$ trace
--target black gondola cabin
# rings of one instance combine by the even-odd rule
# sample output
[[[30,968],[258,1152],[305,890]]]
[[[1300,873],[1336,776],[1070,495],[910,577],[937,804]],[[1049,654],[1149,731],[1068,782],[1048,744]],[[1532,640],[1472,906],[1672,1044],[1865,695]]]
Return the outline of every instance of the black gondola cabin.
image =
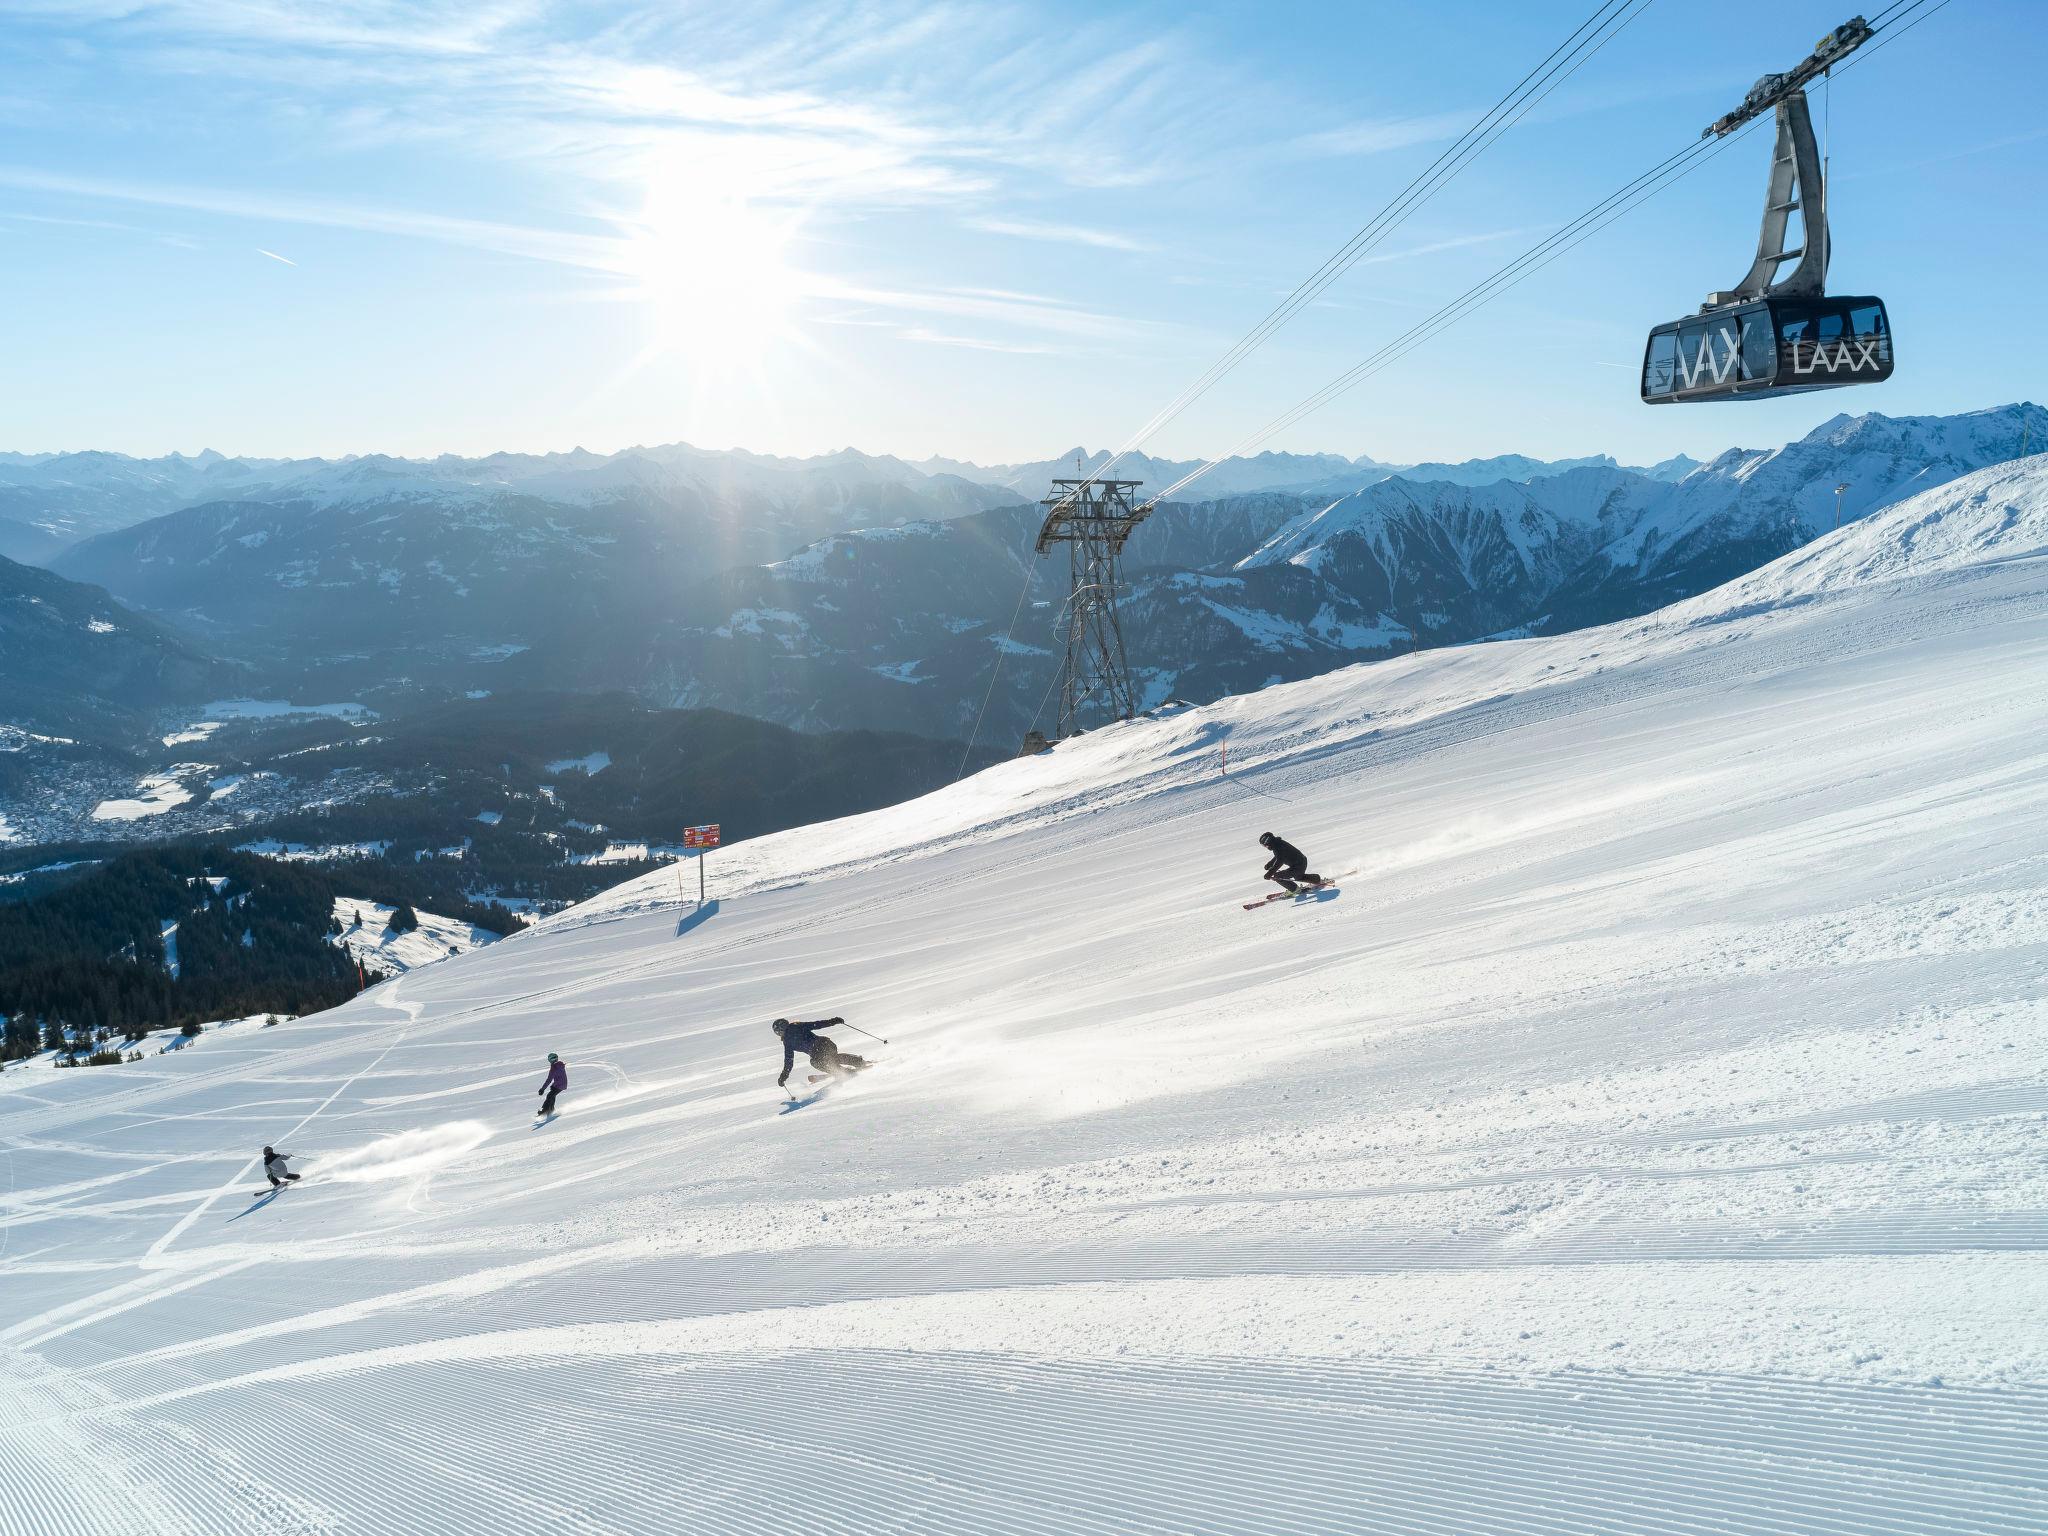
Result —
[[[1646,403],[1677,403],[1756,398],[1883,381],[1892,375],[1894,364],[1891,328],[1882,301],[1872,295],[1812,298],[1766,298],[1726,306],[1656,327],[1648,337],[1641,380],[1641,399]]]

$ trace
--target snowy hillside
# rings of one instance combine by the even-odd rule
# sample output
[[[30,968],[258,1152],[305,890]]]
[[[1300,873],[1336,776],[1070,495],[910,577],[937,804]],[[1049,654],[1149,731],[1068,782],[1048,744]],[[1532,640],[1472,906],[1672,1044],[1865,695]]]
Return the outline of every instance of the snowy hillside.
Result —
[[[407,972],[498,941],[501,935],[475,925],[424,911],[416,912],[418,927],[403,933],[390,933],[388,924],[396,908],[366,900],[343,897],[334,901],[334,917],[343,929],[336,941],[367,969],[389,975]]]
[[[10,1171],[0,1249],[0,1531],[1179,1532],[2018,1532],[2048,1529],[2048,1055],[2048,707],[2048,461],[1967,474],[1676,608],[1584,633],[1422,653],[1100,731],[896,808],[744,843],[711,856],[712,909],[694,910],[666,871],[316,1017],[114,1070],[0,1076],[0,1139]],[[781,1114],[770,1018],[837,1015],[878,1070]],[[1265,828],[1297,840],[1340,890],[1250,911]],[[254,1159],[264,1141],[299,1154],[304,1184],[268,1197]],[[532,1119],[546,1051],[569,1062],[559,1118]]]

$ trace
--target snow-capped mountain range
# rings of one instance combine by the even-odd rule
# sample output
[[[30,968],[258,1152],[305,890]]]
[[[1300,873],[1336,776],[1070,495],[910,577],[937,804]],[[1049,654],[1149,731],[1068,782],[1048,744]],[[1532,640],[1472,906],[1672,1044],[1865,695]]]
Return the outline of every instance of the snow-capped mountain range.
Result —
[[[335,697],[400,676],[447,687],[627,688],[656,706],[711,705],[803,727],[882,727],[956,737],[970,733],[987,695],[986,730],[1004,742],[1045,721],[1066,567],[1030,555],[1040,510],[1027,499],[1072,464],[999,466],[1011,490],[968,478],[979,466],[842,453],[808,461],[672,447],[617,453],[280,465],[210,458],[177,460],[162,478],[242,490],[86,540],[54,557],[53,568],[181,627],[223,655],[317,679]],[[1846,521],[2048,440],[2048,411],[2018,404],[1951,417],[1839,416],[1793,444],[1632,470],[1605,459],[1546,464],[1515,458],[1406,470],[1333,456],[1270,454],[1220,465],[1199,500],[1162,507],[1128,548],[1125,634],[1148,701],[1212,698],[1358,661],[1488,636],[1553,632],[1647,611],[1750,570],[1827,530],[1838,513]],[[1183,466],[1134,457],[1116,471],[1159,484]],[[1344,490],[1229,489],[1235,483],[1318,480]],[[0,462],[15,475],[57,475],[63,462]]]
[[[1457,462],[1394,463],[1363,456],[1265,452],[1228,458],[1207,471],[1191,494],[1203,499],[1276,491],[1307,495],[1339,496],[1392,476],[1473,486],[1546,477],[1582,467],[1621,468],[1610,455],[1544,461],[1517,453]],[[936,457],[917,462],[916,468],[1003,487],[1035,501],[1049,494],[1055,479],[1108,472],[1117,478],[1141,480],[1150,487],[1167,486],[1201,467],[1207,461],[1160,459],[1137,451],[1118,459],[1108,451],[1078,448],[1044,461],[986,466]],[[1682,454],[1634,472],[1656,479],[1676,480],[1700,463]]]
[[[826,533],[914,518],[942,518],[1045,496],[1054,478],[1102,468],[1111,455],[1079,449],[1038,463],[988,466],[936,458],[916,464],[851,448],[803,459],[677,444],[599,454],[586,451],[413,459],[376,455],[287,460],[226,456],[211,450],[144,460],[102,451],[50,454],[0,453],[0,556],[44,564],[77,542],[186,508],[214,502],[254,502],[312,509],[380,505],[482,505],[520,496],[581,507],[635,499],[713,513],[729,524],[747,558],[771,559]],[[1268,454],[1226,460],[1203,479],[1205,497],[1278,489],[1334,496],[1400,471],[1467,485],[1530,478],[1612,459],[1544,461],[1515,454],[1456,465],[1399,466],[1360,456]],[[1163,487],[1199,464],[1136,455],[1118,464],[1117,474]],[[1695,461],[1680,458],[1643,472],[1668,477]]]
[[[485,508],[520,498],[578,508],[639,501],[709,520],[725,530],[733,551],[764,559],[830,531],[913,517],[946,517],[1008,502],[1010,493],[949,475],[924,473],[896,460],[848,450],[801,461],[739,452],[708,452],[678,444],[602,455],[582,451],[418,460],[372,455],[325,461],[228,458],[214,452],[141,461],[116,454],[0,455],[0,554],[43,563],[83,540],[196,506],[254,504],[310,511],[373,507],[442,510]]]
[[[1124,632],[1149,705],[1173,696],[1200,701],[1416,649],[1492,636],[1556,632],[1646,611],[1710,587],[1796,548],[1832,526],[1839,483],[1845,522],[2048,440],[2048,411],[2019,405],[1952,418],[1838,417],[1797,442],[1769,451],[1734,451],[1673,481],[1605,464],[1477,488],[1391,476],[1335,500],[1270,492],[1167,507],[1139,528],[1128,546]],[[1066,580],[1065,564],[1031,557],[1038,509],[1023,506],[944,522],[836,535],[778,563],[726,572],[642,627],[585,632],[573,645],[542,645],[508,663],[508,674],[563,687],[632,686],[663,702],[714,704],[810,727],[885,724],[952,736],[969,734],[989,694],[984,728],[1009,741],[1045,717]]]

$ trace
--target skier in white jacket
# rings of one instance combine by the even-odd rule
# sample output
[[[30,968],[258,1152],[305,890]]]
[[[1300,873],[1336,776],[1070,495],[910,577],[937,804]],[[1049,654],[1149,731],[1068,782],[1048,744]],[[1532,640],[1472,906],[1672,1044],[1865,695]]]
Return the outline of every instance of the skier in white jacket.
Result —
[[[302,1176],[288,1171],[286,1164],[288,1159],[296,1155],[278,1151],[267,1145],[263,1150],[264,1170],[273,1188],[282,1188],[286,1182],[299,1180]]]

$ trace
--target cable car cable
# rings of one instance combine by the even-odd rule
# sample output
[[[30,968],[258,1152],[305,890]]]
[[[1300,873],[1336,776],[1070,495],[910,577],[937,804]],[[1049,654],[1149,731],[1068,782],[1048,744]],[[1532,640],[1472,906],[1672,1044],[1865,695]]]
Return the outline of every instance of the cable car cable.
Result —
[[[1859,50],[1855,56],[1839,67],[1843,70],[1850,68],[1931,17],[1952,2],[1952,0],[1935,0],[1933,7],[1907,23],[1906,18],[1928,4],[1930,0],[1908,0],[1905,9],[1882,28],[1873,27],[1873,33],[1889,34]]]
[[[1657,180],[1711,153],[1715,141],[1696,140],[1629,182],[1531,248],[1341,374],[1263,428],[1154,495],[1153,502],[1165,499],[1229,458],[1248,450],[1332,400],[1374,370],[1373,364],[1392,360],[1396,349],[1409,342],[1426,340],[1442,327],[1438,322],[1450,323],[1483,300],[1487,290],[1497,284],[1503,289],[1529,263],[1543,264],[1547,253],[1561,253],[1565,241],[1612,210],[1617,216],[1669,182]]]
[[[1695,140],[1596,205],[1319,389],[1263,428],[1150,497],[1147,505],[1157,505],[1229,458],[1248,451],[1292,425],[1479,308],[1697,168],[1704,161],[1754,131],[1761,119],[1723,138]],[[1877,48],[1953,1],[1934,0],[1934,9],[1905,22],[1931,0],[1899,0],[1890,10],[1898,12],[1882,30],[1893,35],[1867,47],[1838,67],[1845,71],[1863,61]]]
[[[1915,0],[1893,0],[1893,3],[1887,6],[1870,18],[1868,23],[1874,32],[1882,29],[1885,24],[1885,18],[1902,7],[1911,3],[1915,3]]]
[[[1605,0],[1589,17],[1419,175],[1192,383],[1144,424],[1110,458],[1083,481],[1083,487],[1100,478],[1178,416],[1355,265],[1394,230],[1643,13],[1654,0]]]
[[[1603,27],[1615,17],[1600,15],[1610,8],[1605,3],[1551,55],[1411,183],[1316,271],[1293,291],[1204,374],[1151,419],[1089,479],[1103,475],[1183,411],[1300,312],[1476,158],[1647,7],[1645,1],[1562,71],[1544,69],[1590,25]],[[1531,100],[1530,80],[1542,88]],[[1519,106],[1512,119],[1500,115]]]
[[[1033,566],[1030,558],[1026,557],[1023,563],[1023,579],[1017,601],[1004,636],[1004,642],[998,649],[990,681],[969,737],[963,749],[963,755],[954,783],[964,776],[967,765],[998,681],[1014,635],[1014,630],[1030,588]]]
[[[1655,0],[1606,0],[1460,137],[1200,377],[1158,413],[1101,466],[1089,473],[1077,490],[1095,482],[1198,399],[1323,292],[1468,165],[1521,120],[1644,12]],[[956,779],[964,774],[994,692],[1030,585],[1031,572],[1028,566],[983,700],[968,738]]]

